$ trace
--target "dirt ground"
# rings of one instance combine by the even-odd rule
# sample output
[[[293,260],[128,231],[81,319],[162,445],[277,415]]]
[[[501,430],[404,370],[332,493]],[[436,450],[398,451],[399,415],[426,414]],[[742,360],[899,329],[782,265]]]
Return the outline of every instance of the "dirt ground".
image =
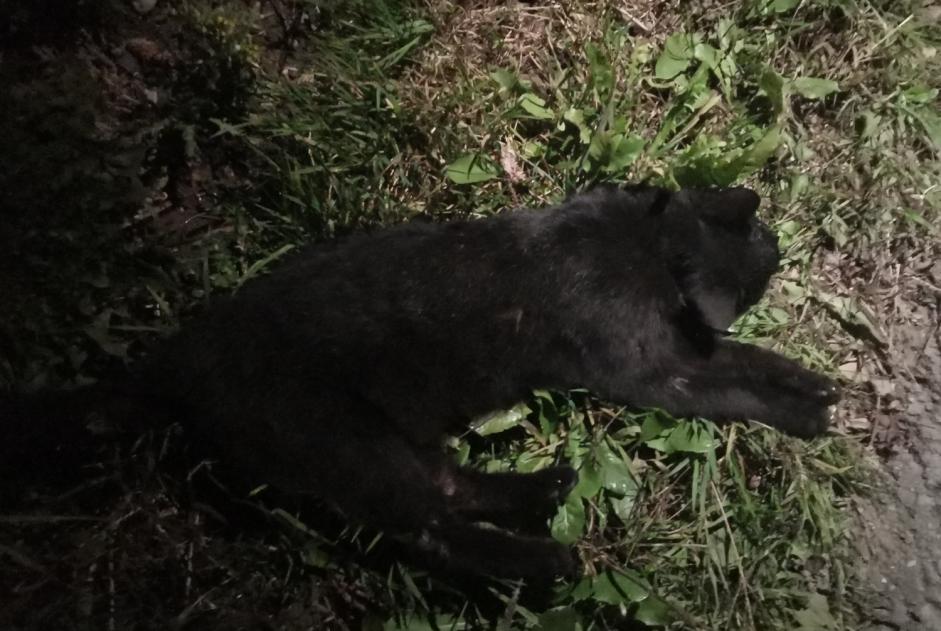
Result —
[[[894,339],[887,358],[894,374],[895,402],[887,419],[902,436],[884,463],[886,478],[876,496],[859,502],[858,543],[862,557],[860,572],[873,593],[872,621],[867,630],[941,630],[941,471],[941,333],[938,307],[941,302],[941,262],[935,261],[924,278],[911,279],[899,288],[898,322],[894,328]]]

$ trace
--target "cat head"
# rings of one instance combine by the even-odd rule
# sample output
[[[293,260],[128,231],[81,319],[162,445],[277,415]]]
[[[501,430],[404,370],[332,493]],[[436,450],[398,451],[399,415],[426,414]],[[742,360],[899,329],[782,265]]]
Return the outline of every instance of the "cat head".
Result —
[[[659,209],[653,210],[662,216],[664,223],[661,233],[661,245],[687,303],[698,312],[703,321],[713,329],[726,330],[736,318],[760,299],[779,263],[779,251],[776,235],[755,215],[761,199],[754,191],[744,188],[721,189],[686,189],[671,193],[661,192]]]

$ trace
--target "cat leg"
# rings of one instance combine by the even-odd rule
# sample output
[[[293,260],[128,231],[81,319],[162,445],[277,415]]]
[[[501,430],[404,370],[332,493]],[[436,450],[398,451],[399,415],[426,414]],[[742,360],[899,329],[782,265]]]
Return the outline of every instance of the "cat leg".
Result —
[[[643,407],[660,407],[677,416],[702,416],[716,421],[751,420],[762,422],[788,434],[804,438],[809,438],[825,432],[829,421],[828,405],[781,388],[728,376],[693,373],[667,378],[664,383],[647,387],[637,399]]]
[[[503,472],[499,473],[486,473],[442,462],[437,477],[448,498],[448,511],[468,521],[486,521],[502,527],[528,533],[546,532],[548,521],[578,481],[576,470],[566,466],[551,467],[532,473]]]
[[[526,579],[530,582],[550,580],[554,577],[573,575],[575,566],[570,549],[548,538],[524,536],[472,523],[485,520],[507,527],[545,523],[577,479],[575,472],[562,466],[534,474],[484,474],[441,464],[441,454],[436,450],[417,448],[398,436],[387,436],[381,440],[381,453],[371,452],[372,459],[389,458],[398,466],[374,470],[379,476],[368,480],[358,492],[333,500],[342,510],[388,532],[420,553],[426,565],[454,573]]]
[[[455,523],[446,528],[426,530],[419,539],[411,542],[423,557],[424,563],[456,574],[473,575],[486,575],[503,578],[522,578],[530,585],[542,585],[557,577],[575,577],[577,564],[570,549],[549,538],[517,535],[502,530],[464,523]]]
[[[599,390],[599,394],[608,395],[614,400],[644,407],[658,407],[678,416],[700,415],[715,420],[754,420],[766,423],[786,433],[802,437],[811,437],[825,432],[829,419],[829,406],[839,400],[839,389],[832,380],[808,370],[796,362],[757,346],[721,340],[709,356],[679,356],[661,370],[625,380],[625,386]]]
[[[838,385],[830,378],[805,368],[797,362],[772,351],[753,345],[740,343],[729,340],[721,340],[717,346],[714,354],[709,360],[709,368],[721,370],[731,375],[750,380],[761,386],[768,386],[785,391],[821,405],[832,405],[840,399],[840,390]]]
[[[568,548],[548,538],[524,537],[470,523],[468,517],[456,508],[455,496],[473,496],[462,482],[475,475],[443,476],[441,463],[443,456],[437,448],[416,447],[376,409],[368,404],[334,398],[317,403],[307,396],[299,396],[295,410],[283,397],[278,400],[279,421],[265,424],[277,428],[278,459],[264,467],[268,481],[282,491],[296,496],[317,495],[333,504],[348,517],[381,530],[416,549],[427,564],[449,571],[513,578],[543,578],[572,573],[574,565]],[[543,474],[530,479],[547,484],[551,476]],[[571,483],[563,475],[560,484]]]

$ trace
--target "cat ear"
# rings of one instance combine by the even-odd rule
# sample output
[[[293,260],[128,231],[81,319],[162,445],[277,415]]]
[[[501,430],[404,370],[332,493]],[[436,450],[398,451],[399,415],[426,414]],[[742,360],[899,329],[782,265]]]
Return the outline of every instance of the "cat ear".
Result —
[[[760,197],[751,189],[739,187],[733,188],[698,191],[693,197],[693,201],[703,219],[724,224],[741,224],[747,222],[756,212],[760,203]]]

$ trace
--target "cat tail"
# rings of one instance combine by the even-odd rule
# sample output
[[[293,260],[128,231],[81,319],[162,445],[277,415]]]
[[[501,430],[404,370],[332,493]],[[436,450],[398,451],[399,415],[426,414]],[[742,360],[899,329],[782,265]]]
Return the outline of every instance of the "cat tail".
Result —
[[[41,469],[68,469],[70,464],[78,464],[82,456],[99,445],[106,436],[143,428],[145,419],[152,416],[148,397],[128,389],[98,383],[65,390],[42,390],[32,393],[0,393],[0,475],[20,477],[24,473],[35,472]]]

